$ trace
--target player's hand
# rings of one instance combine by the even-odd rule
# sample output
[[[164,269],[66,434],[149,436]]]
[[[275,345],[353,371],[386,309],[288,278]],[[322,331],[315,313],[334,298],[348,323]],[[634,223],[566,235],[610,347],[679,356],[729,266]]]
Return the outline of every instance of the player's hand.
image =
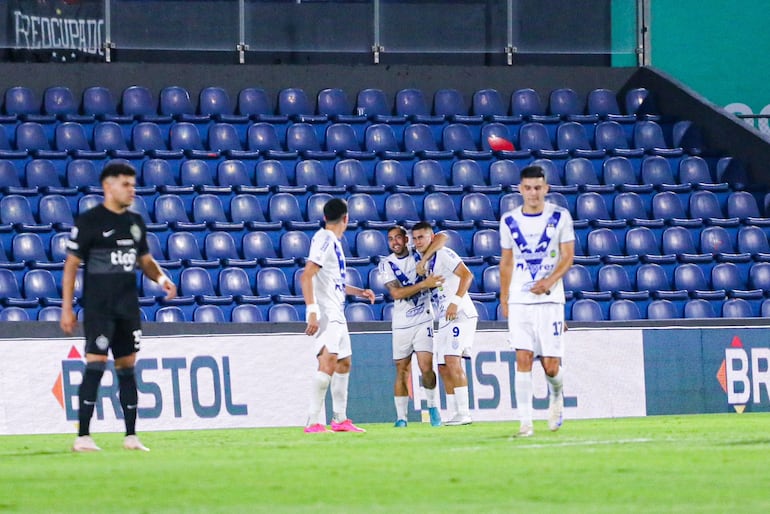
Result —
[[[441,286],[444,282],[444,277],[440,275],[432,274],[427,276],[423,283],[429,288],[435,288]]]
[[[175,284],[170,280],[164,282],[162,288],[166,293],[165,300],[171,300],[177,296],[177,289]]]
[[[369,300],[371,305],[375,302],[375,298],[376,296],[372,289],[363,289],[361,295],[359,295]]]
[[[60,321],[60,327],[65,334],[70,335],[72,334],[77,325],[77,319],[75,313],[71,308],[66,310],[62,310]]]
[[[425,276],[427,273],[426,265],[426,260],[420,260],[420,261],[416,263],[416,271],[417,275],[421,276]]]
[[[312,312],[308,317],[305,333],[310,336],[314,336],[318,332],[319,328],[319,322],[318,315]]]
[[[450,321],[456,319],[457,317],[458,306],[452,303],[450,303],[447,309],[446,314],[446,320]]]
[[[550,295],[550,286],[545,279],[541,279],[536,282],[530,290],[534,294],[538,295],[545,294]]]

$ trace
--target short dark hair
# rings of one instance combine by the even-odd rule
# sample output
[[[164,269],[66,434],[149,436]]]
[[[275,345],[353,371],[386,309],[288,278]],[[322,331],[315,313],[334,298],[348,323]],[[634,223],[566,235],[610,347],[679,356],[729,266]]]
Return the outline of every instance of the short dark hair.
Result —
[[[390,232],[395,231],[393,230],[398,230],[402,236],[406,237],[407,235],[407,231],[403,226],[399,225],[394,225],[390,229],[389,228],[387,233],[390,234]]]
[[[520,176],[522,179],[527,178],[541,178],[545,179],[545,174],[544,170],[541,166],[535,165],[531,165],[533,166],[528,166],[521,170]]]
[[[111,177],[126,176],[136,177],[136,170],[132,165],[126,162],[111,162],[105,166],[100,175],[100,182],[102,182],[106,179]]]
[[[333,198],[324,205],[323,212],[326,223],[334,223],[339,222],[348,211],[347,203],[344,199],[338,198]]]
[[[413,233],[416,230],[428,230],[433,231],[433,227],[431,223],[427,221],[420,221],[413,226],[412,229]]]

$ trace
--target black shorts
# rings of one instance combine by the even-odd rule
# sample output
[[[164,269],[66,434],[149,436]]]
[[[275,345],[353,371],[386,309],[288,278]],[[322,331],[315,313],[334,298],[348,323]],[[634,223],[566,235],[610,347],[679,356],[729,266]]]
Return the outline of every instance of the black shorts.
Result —
[[[97,315],[89,316],[86,311],[83,322],[86,341],[85,352],[100,355],[107,355],[110,348],[114,358],[125,357],[139,351],[141,336],[141,321],[140,317],[129,319],[114,318]]]

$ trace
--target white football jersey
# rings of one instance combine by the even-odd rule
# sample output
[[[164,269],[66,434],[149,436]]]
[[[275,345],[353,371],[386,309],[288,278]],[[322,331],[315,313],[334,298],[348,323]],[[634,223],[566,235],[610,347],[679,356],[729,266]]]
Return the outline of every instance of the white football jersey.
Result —
[[[436,316],[439,322],[439,327],[443,326],[446,322],[446,311],[453,296],[457,293],[460,283],[460,278],[454,272],[458,265],[462,263],[462,259],[451,249],[445,247],[438,250],[432,259],[428,263],[427,268],[429,273],[439,275],[444,278],[443,284],[437,288],[433,289],[433,300],[436,307]],[[475,306],[472,301],[469,294],[466,293],[458,307],[458,313],[463,313],[469,318],[478,316]]]
[[[524,214],[521,206],[502,215],[499,230],[501,248],[513,250],[513,270],[509,293],[509,303],[531,304],[536,303],[565,303],[563,283],[560,278],[553,287],[550,294],[537,295],[530,292],[531,287],[539,280],[549,275],[557,265],[561,257],[560,244],[575,240],[572,218],[568,210],[546,201],[543,212],[539,214]]]
[[[320,271],[313,277],[314,301],[318,304],[322,314],[330,321],[344,322],[345,283],[346,275],[346,264],[342,244],[331,230],[320,229],[314,235],[311,241],[308,259],[321,267]]]
[[[393,310],[392,321],[393,328],[407,328],[433,321],[431,298],[430,290],[424,290],[411,297],[395,301]],[[396,280],[404,287],[413,285],[423,278],[417,275],[415,253],[410,246],[408,255],[400,258],[392,253],[379,261],[379,271],[385,284]]]

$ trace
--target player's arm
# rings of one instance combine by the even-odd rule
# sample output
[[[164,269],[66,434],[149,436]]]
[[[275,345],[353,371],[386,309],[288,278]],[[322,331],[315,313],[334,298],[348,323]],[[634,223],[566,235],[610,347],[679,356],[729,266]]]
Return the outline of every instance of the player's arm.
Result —
[[[140,267],[145,275],[152,280],[158,283],[166,293],[166,299],[171,299],[177,296],[177,289],[174,283],[162,270],[150,253],[148,253],[141,256],[138,261]]]
[[[473,279],[473,274],[464,263],[460,262],[454,269],[453,273],[461,279],[455,296],[451,298],[446,313],[446,319],[449,320],[456,318],[458,308],[462,298],[467,294]]]
[[[346,284],[345,289],[346,294],[365,298],[369,300],[373,304],[375,300],[375,293],[370,289],[366,289]]]
[[[569,270],[573,264],[574,256],[574,241],[560,243],[560,258],[554,270],[547,276],[537,281],[530,291],[536,294],[548,293],[557,281],[563,277]]]
[[[398,280],[394,280],[387,283],[385,285],[388,289],[390,295],[396,300],[400,300],[412,297],[424,290],[434,288],[440,286],[444,281],[442,276],[433,274],[427,277],[423,280],[415,284],[407,286],[403,286]]]
[[[306,315],[307,325],[305,333],[308,335],[313,335],[319,330],[320,310],[318,304],[315,303],[315,298],[313,282],[313,277],[322,269],[317,263],[308,260],[301,276],[300,283],[306,307]]]
[[[499,265],[500,281],[500,290],[499,297],[502,313],[506,319],[508,315],[508,305],[510,289],[510,285],[512,280],[513,264],[513,253],[512,249],[502,249],[501,254],[501,260]]]
[[[62,314],[60,320],[60,328],[67,334],[71,334],[75,329],[77,322],[73,307],[74,299],[74,288],[77,271],[82,261],[80,258],[70,253],[67,256],[64,265],[62,280]]]
[[[449,238],[447,234],[443,231],[434,235],[432,240],[421,259],[416,265],[416,273],[421,276],[425,276],[427,272],[426,266],[430,259],[434,256],[437,251],[445,246]]]

